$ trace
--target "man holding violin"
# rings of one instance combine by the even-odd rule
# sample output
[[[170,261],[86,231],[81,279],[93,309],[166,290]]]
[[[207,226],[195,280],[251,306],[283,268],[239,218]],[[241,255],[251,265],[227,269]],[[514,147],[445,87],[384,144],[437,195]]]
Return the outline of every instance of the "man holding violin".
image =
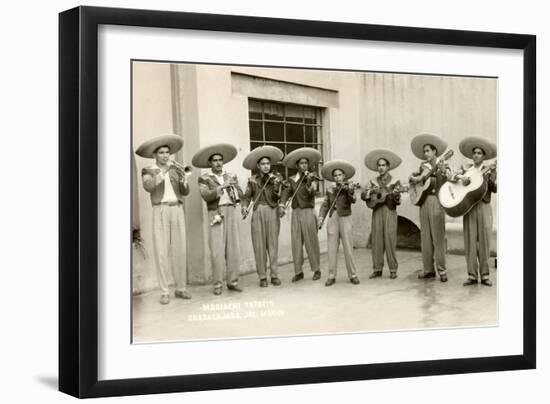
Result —
[[[186,231],[183,207],[183,197],[189,194],[189,186],[186,173],[187,169],[169,158],[171,154],[178,152],[183,146],[183,141],[180,135],[164,135],[152,139],[144,143],[135,152],[142,157],[155,159],[155,163],[142,169],[142,180],[144,189],[149,192],[153,210],[152,227],[153,251],[161,294],[160,303],[167,305],[170,301],[169,278],[170,268],[176,285],[175,297],[190,300],[191,296],[186,289],[187,272],[186,257]]]
[[[233,145],[223,143],[204,147],[193,156],[192,165],[198,168],[210,168],[210,170],[199,177],[198,181],[200,194],[207,206],[209,226],[209,246],[211,254],[212,269],[215,295],[221,295],[223,287],[224,274],[226,274],[227,290],[235,292],[243,292],[239,285],[240,254],[238,214],[236,205],[240,202],[243,195],[236,176],[225,171],[224,164],[233,160],[237,154],[237,150]]]
[[[280,217],[284,215],[284,210],[278,206],[282,191],[282,175],[272,172],[272,166],[278,163],[283,157],[283,152],[276,147],[267,145],[252,150],[245,158],[243,162],[243,167],[250,170],[256,169],[258,173],[251,176],[248,181],[242,204],[242,215],[245,220],[252,208],[251,234],[257,272],[260,280],[260,287],[267,287],[267,259],[269,255],[271,285],[276,286],[282,285],[278,275],[278,241],[280,229]]]
[[[310,169],[321,161],[321,154],[318,150],[308,147],[303,147],[289,153],[282,161],[285,166],[292,169],[298,169],[298,173],[288,179],[288,184],[284,189],[281,197],[280,208],[286,209],[290,204],[292,206],[291,229],[291,244],[295,273],[291,282],[297,282],[305,277],[302,269],[304,261],[304,245],[306,250],[314,280],[319,280],[321,276],[320,267],[320,251],[317,224],[317,216],[315,212],[315,196],[319,179]]]
[[[397,215],[396,208],[401,202],[399,182],[390,175],[389,171],[399,166],[402,162],[401,158],[391,151],[386,149],[378,149],[370,152],[365,156],[365,164],[368,169],[379,172],[378,177],[371,181],[371,186],[361,193],[361,199],[367,202],[367,205],[373,209],[372,216],[371,245],[372,253],[373,271],[369,278],[371,279],[381,277],[384,264],[384,252],[386,253],[391,279],[397,278],[398,263],[396,258],[397,238]]]
[[[355,173],[355,168],[348,162],[344,160],[331,160],[324,165],[321,171],[323,178],[328,181],[334,181],[335,185],[327,189],[326,195],[320,209],[319,216],[321,220],[319,227],[320,230],[328,214],[327,234],[329,273],[325,286],[331,286],[335,283],[337,268],[337,257],[340,240],[342,243],[345,261],[349,280],[354,285],[358,285],[360,282],[357,276],[357,271],[353,256],[352,214],[351,205],[356,202],[355,192],[357,184],[349,182]]]

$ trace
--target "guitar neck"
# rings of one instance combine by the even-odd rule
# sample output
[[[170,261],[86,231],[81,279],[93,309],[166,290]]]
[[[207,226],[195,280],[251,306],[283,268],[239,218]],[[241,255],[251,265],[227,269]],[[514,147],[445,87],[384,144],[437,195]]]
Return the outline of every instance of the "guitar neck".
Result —
[[[482,169],[481,174],[484,175],[491,172],[492,171],[496,169],[496,164],[492,164],[492,165],[485,167]]]

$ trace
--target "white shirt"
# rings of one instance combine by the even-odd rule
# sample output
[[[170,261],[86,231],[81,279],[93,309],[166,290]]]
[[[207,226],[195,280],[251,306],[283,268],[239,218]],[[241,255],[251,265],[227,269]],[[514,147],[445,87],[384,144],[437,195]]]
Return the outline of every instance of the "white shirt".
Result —
[[[162,169],[160,175],[163,176],[164,184],[164,192],[163,197],[161,201],[161,203],[169,203],[178,202],[178,200],[171,183],[168,170],[166,173],[162,174]],[[155,164],[154,167],[160,169],[160,167],[159,166]]]
[[[232,202],[228,194],[227,189],[222,189],[222,194],[218,203],[220,205],[228,204],[232,204]],[[210,174],[214,176],[217,180],[220,185],[224,185],[224,176],[225,172],[223,172],[219,175],[210,170]]]

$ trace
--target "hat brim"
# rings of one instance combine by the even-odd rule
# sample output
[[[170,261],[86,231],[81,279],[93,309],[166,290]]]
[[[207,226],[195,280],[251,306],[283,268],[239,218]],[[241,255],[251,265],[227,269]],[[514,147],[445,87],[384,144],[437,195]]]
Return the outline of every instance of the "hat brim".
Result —
[[[381,159],[385,159],[389,164],[389,169],[394,169],[402,163],[402,159],[396,154],[390,150],[386,149],[376,149],[368,153],[365,157],[364,162],[367,168],[373,171],[378,171],[378,161]]]
[[[475,136],[471,136],[462,140],[459,145],[459,149],[462,154],[466,157],[472,159],[473,157],[473,148],[481,148],[485,153],[485,159],[492,159],[496,157],[497,153],[497,149],[496,144],[484,138]]]
[[[335,169],[339,169],[342,170],[347,180],[351,178],[355,175],[355,169],[352,164],[345,160],[331,160],[323,165],[321,172],[322,177],[326,180],[331,181],[335,181],[332,174]]]
[[[267,145],[255,148],[247,155],[243,161],[243,167],[250,170],[254,170],[257,166],[258,161],[262,158],[266,157],[270,159],[272,165],[277,164],[283,157],[283,152],[276,147]]]
[[[305,147],[294,150],[290,153],[283,159],[282,163],[288,168],[296,168],[297,163],[302,159],[305,158],[308,160],[310,166],[313,166],[318,163],[321,159],[321,153],[317,150],[313,148],[309,147]]]
[[[147,158],[154,158],[153,154],[158,148],[162,146],[167,146],[169,149],[171,155],[179,151],[183,146],[183,140],[181,136],[173,134],[158,136],[145,142],[141,145],[140,145],[136,151],[136,154],[142,157]]]
[[[431,134],[421,134],[414,137],[411,142],[411,149],[414,155],[421,160],[425,160],[424,151],[424,145],[433,145],[436,149],[436,156],[438,157],[444,153],[447,147],[447,142],[439,137]]]
[[[233,160],[236,156],[238,152],[236,147],[230,144],[223,143],[219,143],[205,147],[201,149],[193,156],[192,161],[192,165],[198,168],[209,168],[210,164],[209,159],[214,155],[221,155],[223,159],[224,164],[229,162]]]

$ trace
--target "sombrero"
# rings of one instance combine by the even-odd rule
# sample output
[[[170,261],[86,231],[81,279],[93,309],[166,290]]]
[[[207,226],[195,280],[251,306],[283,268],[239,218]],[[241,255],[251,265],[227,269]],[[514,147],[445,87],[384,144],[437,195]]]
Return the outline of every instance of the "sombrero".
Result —
[[[296,164],[303,158],[306,158],[311,166],[317,164],[321,159],[321,153],[317,150],[313,148],[309,147],[303,147],[293,151],[286,156],[285,157],[282,162],[286,167],[291,168],[296,168]]]
[[[173,154],[179,151],[183,146],[183,140],[181,136],[173,134],[158,136],[145,142],[139,146],[135,153],[140,156],[146,158],[154,158],[153,152],[163,145],[169,147],[170,154]]]
[[[243,167],[247,169],[252,170],[256,168],[258,162],[261,158],[266,157],[270,159],[272,165],[278,163],[283,157],[283,152],[279,148],[272,146],[267,145],[253,149],[245,158],[243,162]]]
[[[352,164],[345,160],[335,159],[337,160],[332,160],[324,164],[321,170],[321,174],[323,178],[329,181],[335,181],[332,174],[335,169],[339,169],[343,171],[347,180],[353,177],[355,173],[355,169]]]
[[[368,153],[365,157],[364,162],[367,168],[374,171],[378,171],[378,161],[381,159],[385,159],[389,164],[389,168],[393,169],[397,167],[401,164],[402,160],[398,155],[391,151],[386,149],[375,149]]]
[[[414,137],[411,142],[411,149],[414,155],[421,160],[425,160],[424,151],[423,153],[424,146],[428,144],[434,146],[437,150],[436,154],[438,157],[444,153],[447,147],[447,142],[439,137],[434,135],[423,133],[425,134],[420,134]]]
[[[222,155],[224,163],[228,163],[236,157],[237,153],[237,148],[230,144],[224,143],[212,144],[214,145],[207,146],[201,149],[193,156],[192,161],[192,165],[198,168],[210,168],[209,161],[210,157],[216,154]]]
[[[485,159],[492,159],[496,157],[497,152],[496,148],[496,144],[484,138],[475,136],[471,136],[462,140],[459,145],[459,149],[462,154],[468,158],[472,158],[474,148],[481,148],[485,153]]]

